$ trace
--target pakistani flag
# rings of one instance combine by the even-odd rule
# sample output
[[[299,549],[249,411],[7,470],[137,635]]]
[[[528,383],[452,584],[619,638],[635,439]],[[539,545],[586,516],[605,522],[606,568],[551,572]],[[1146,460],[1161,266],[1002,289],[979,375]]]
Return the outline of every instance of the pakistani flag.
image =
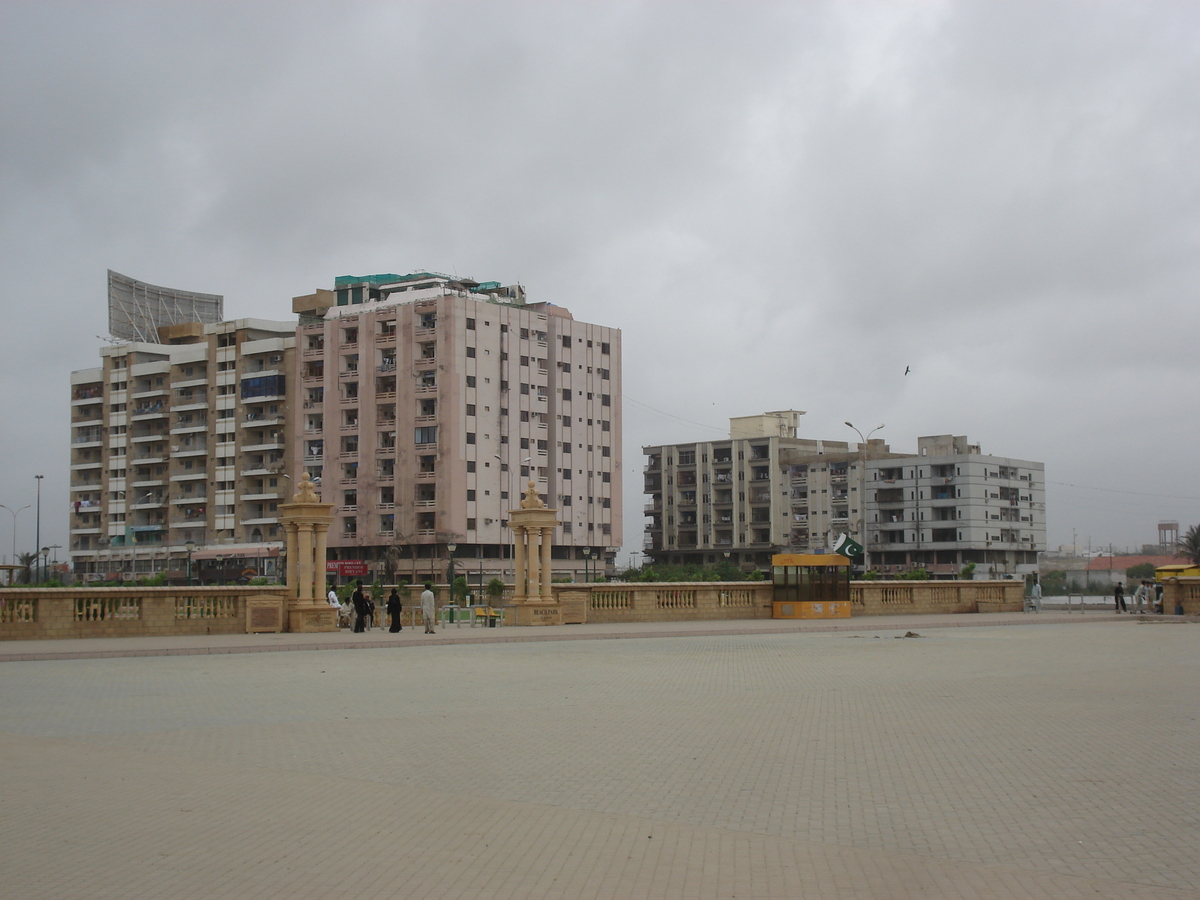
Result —
[[[842,533],[833,547],[833,551],[848,558],[852,558],[863,554],[863,547],[844,533]]]

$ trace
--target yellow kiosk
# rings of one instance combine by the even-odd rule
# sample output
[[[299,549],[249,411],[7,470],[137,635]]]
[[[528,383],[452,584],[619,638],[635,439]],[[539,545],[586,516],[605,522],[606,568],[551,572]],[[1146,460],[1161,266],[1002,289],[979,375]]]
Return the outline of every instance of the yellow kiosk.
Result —
[[[850,588],[850,559],[837,554],[777,554],[772,556],[773,578],[773,619],[812,619],[849,617],[851,613]]]

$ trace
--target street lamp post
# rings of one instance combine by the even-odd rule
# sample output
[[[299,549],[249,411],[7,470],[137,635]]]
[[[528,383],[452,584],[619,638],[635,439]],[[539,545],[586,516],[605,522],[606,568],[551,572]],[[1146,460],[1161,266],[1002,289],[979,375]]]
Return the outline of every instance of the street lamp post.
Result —
[[[12,544],[12,557],[10,561],[14,565],[16,562],[16,533],[17,515],[24,510],[30,508],[30,503],[18,509],[14,509],[3,504],[0,504],[0,508],[8,510],[12,516],[13,521]]]
[[[589,572],[589,564],[592,552],[592,548],[589,546],[585,546],[582,550],[585,563],[585,583],[590,583]]]
[[[189,587],[193,585],[192,576],[192,554],[196,545],[194,541],[190,538],[184,543],[187,551],[187,584]]]
[[[859,520],[860,525],[859,534],[863,548],[864,564],[864,570],[870,570],[870,552],[866,535],[866,524],[865,520],[866,506],[866,448],[871,435],[885,427],[885,424],[880,424],[867,433],[865,437],[859,429],[847,420],[844,424],[853,429],[860,437],[859,449],[860,453]]]
[[[450,597],[452,606],[455,602],[454,593],[454,553],[457,548],[457,544],[453,542],[447,544],[449,565],[448,566],[448,581],[450,588]]]
[[[35,476],[37,488],[36,524],[35,529],[35,553],[40,544],[40,490],[41,480],[45,477],[39,474]],[[36,579],[40,581],[42,579]]]

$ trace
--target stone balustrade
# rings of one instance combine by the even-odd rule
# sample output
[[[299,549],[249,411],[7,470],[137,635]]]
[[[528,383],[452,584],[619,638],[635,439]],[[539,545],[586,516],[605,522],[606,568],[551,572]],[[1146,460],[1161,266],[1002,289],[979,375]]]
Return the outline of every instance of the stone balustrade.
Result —
[[[283,627],[284,587],[266,586],[120,588],[0,588],[0,640],[113,636],[211,634],[277,631]],[[773,586],[768,582],[689,582],[685,583],[572,583],[551,585],[555,601],[571,609],[570,621],[602,623],[707,620],[770,619]],[[1020,611],[1023,605],[1023,581],[866,581],[850,583],[853,616]],[[1178,596],[1189,614],[1200,613],[1200,580],[1179,578],[1166,586],[1164,600],[1170,613]],[[406,628],[419,621],[420,584],[400,588]],[[385,602],[392,587],[386,586],[375,600],[378,624],[386,623]],[[449,586],[434,587],[439,608],[449,603]],[[510,585],[496,606],[509,606],[514,600]]]
[[[278,631],[282,628],[283,590],[281,586],[248,587],[244,586],[197,587],[0,588],[0,640],[61,638],[244,633],[248,631]]]
[[[770,582],[689,582],[671,583],[554,584],[556,599],[583,598],[587,616],[586,621],[598,623],[770,618],[773,587]],[[1023,607],[1024,581],[851,581],[851,614],[857,616],[1020,611]]]

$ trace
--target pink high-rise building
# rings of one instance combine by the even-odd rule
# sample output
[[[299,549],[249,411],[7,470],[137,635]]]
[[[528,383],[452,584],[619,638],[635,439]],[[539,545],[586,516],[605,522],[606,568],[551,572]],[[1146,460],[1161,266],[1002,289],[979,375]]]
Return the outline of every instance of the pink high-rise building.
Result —
[[[296,469],[318,478],[323,500],[334,503],[336,519],[329,533],[330,560],[380,560],[395,546],[400,579],[445,580],[452,549],[456,575],[466,575],[471,586],[512,572],[508,513],[532,478],[546,505],[560,510],[552,555],[555,575],[582,578],[586,570],[609,565],[621,543],[621,370],[620,330],[576,321],[562,305],[527,302],[523,288],[429,273],[338,277],[335,287],[293,300],[301,319],[296,346],[296,412],[293,450]]]

